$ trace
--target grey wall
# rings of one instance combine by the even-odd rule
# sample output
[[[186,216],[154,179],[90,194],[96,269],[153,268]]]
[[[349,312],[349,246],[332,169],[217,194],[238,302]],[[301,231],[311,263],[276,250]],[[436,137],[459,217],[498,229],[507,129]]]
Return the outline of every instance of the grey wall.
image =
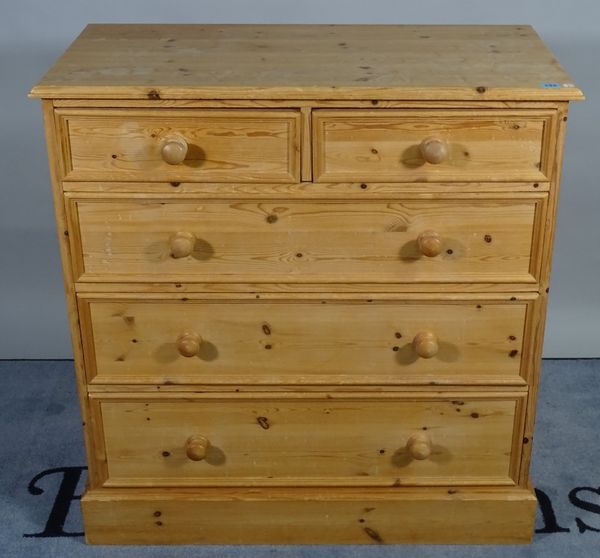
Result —
[[[595,0],[453,0],[420,0],[416,1],[384,0],[220,0],[203,2],[198,0],[52,0],[20,0],[3,5],[0,31],[0,358],[54,358],[71,357],[57,244],[55,234],[41,116],[38,101],[28,100],[25,94],[88,22],[331,23],[533,24],[589,99],[572,105],[567,141],[545,349],[546,357],[600,357],[599,326],[600,229],[597,222],[600,205],[598,174],[600,167],[599,130],[600,114],[600,4]]]

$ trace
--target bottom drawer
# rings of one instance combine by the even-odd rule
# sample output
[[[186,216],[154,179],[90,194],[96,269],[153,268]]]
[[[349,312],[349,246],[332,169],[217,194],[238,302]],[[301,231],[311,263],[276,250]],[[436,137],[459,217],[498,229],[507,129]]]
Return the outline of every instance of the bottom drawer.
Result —
[[[524,393],[447,394],[441,396],[429,393],[393,394],[255,394],[177,396],[163,393],[160,398],[125,395],[100,396],[92,401],[98,423],[102,425],[106,456],[105,485],[110,486],[315,485],[342,486],[351,485],[392,486],[426,484],[514,484],[520,455]]]

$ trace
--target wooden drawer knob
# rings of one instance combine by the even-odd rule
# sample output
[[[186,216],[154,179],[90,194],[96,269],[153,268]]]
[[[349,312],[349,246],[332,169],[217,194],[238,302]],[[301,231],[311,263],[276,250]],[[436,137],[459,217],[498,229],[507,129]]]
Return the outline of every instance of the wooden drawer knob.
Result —
[[[209,441],[206,437],[199,435],[192,435],[186,440],[184,448],[187,456],[190,460],[195,461],[201,461],[206,457],[208,449],[210,445]]]
[[[185,357],[193,357],[198,355],[202,341],[201,336],[195,332],[189,331],[185,331],[178,337],[176,345],[179,353]]]
[[[437,337],[431,332],[424,331],[418,333],[413,340],[413,347],[415,351],[420,357],[428,359],[431,358],[437,354],[439,349]]]
[[[188,145],[184,137],[179,135],[175,135],[167,138],[163,144],[161,150],[161,158],[167,163],[171,165],[176,165],[182,163],[186,157],[188,149]]]
[[[170,240],[170,246],[171,256],[174,258],[182,258],[190,256],[193,253],[196,241],[194,234],[187,232],[178,232],[172,236]]]
[[[417,238],[417,242],[419,249],[424,256],[431,257],[438,256],[442,250],[442,242],[441,238],[437,232],[430,230],[425,230]]]
[[[447,159],[449,152],[447,143],[441,139],[433,137],[430,137],[423,140],[420,145],[421,155],[425,161],[431,164],[439,164]]]
[[[406,447],[409,454],[413,459],[420,460],[426,459],[431,455],[432,444],[430,436],[425,432],[416,432],[415,434],[411,435],[407,442]]]

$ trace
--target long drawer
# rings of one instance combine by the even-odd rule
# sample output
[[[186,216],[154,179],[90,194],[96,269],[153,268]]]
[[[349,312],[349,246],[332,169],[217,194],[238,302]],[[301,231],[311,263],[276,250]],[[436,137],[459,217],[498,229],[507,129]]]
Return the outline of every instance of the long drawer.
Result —
[[[151,198],[135,196],[106,198],[68,194],[76,279],[81,281],[228,282],[341,283],[372,282],[384,283],[505,282],[535,283],[539,273],[539,254],[533,253],[545,214],[545,193],[504,198],[485,196],[441,196],[424,199],[409,199],[349,201],[248,200],[224,201],[174,197]]]
[[[415,484],[513,484],[518,463],[523,395],[490,393],[438,397],[425,394],[378,399],[368,395],[261,395],[189,399],[179,398],[113,398],[109,395],[93,400],[97,420],[101,423],[106,463],[105,484],[110,486],[261,485],[366,485],[399,486]]]
[[[300,156],[300,112],[293,110],[181,110],[107,109],[103,110],[83,109],[57,109],[58,124],[63,128],[63,173],[67,180],[105,180],[219,182],[299,182]]]
[[[314,179],[321,182],[352,181],[385,182],[485,181],[489,182],[519,180],[545,181],[551,178],[552,162],[549,147],[553,122],[557,115],[552,111],[504,110],[500,111],[452,110],[314,110],[313,115],[313,141]]]
[[[358,384],[524,384],[527,367],[522,360],[523,342],[536,299],[533,295],[524,299],[510,297],[485,299],[464,295],[431,300],[415,297],[410,299],[322,298],[277,298],[269,300],[252,295],[228,295],[225,299],[190,294],[183,298],[172,296],[166,298],[107,295],[80,295],[79,300],[88,380],[97,384]]]

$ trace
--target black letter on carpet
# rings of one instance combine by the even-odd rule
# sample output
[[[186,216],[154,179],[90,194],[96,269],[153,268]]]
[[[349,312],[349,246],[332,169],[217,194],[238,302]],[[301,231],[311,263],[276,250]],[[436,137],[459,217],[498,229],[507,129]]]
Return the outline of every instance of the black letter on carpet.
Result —
[[[25,537],[66,537],[83,536],[85,533],[69,533],[64,531],[64,526],[70,507],[72,501],[81,499],[81,495],[76,495],[75,492],[82,473],[88,467],[62,467],[43,471],[36,475],[30,482],[28,486],[29,493],[33,495],[40,495],[44,493],[43,489],[39,488],[36,484],[40,479],[46,476],[57,473],[62,473],[63,477],[54,501],[53,506],[43,531],[39,533],[27,534],[22,535]]]
[[[582,509],[593,513],[600,514],[600,505],[580,499],[578,495],[579,492],[588,491],[600,495],[600,488],[584,487],[576,487],[569,492],[569,500],[573,505]],[[595,528],[588,525],[579,518],[575,518],[580,534],[588,530],[595,532],[600,532],[600,528]]]
[[[536,529],[535,533],[549,533],[570,532],[570,529],[561,527],[558,525],[555,513],[550,499],[546,493],[541,490],[536,488],[535,491],[544,523],[544,528]]]

